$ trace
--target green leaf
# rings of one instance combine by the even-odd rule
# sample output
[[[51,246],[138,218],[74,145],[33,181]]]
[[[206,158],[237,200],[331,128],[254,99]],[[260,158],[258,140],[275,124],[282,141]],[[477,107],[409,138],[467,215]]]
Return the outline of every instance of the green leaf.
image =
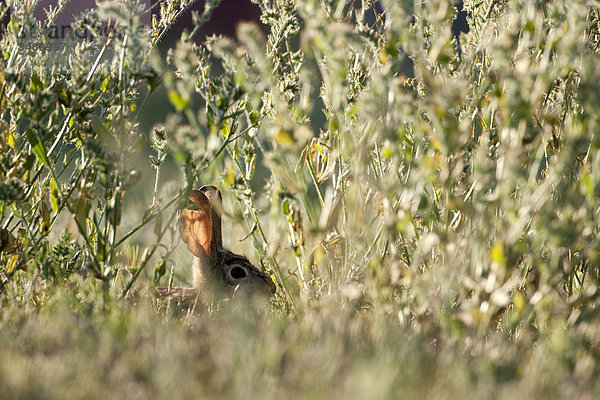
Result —
[[[17,254],[12,254],[6,266],[6,268],[5,270],[7,275],[11,275],[15,269],[16,266],[19,259],[19,255]]]
[[[255,109],[250,113],[249,118],[250,122],[253,127],[258,127],[260,120],[260,113]]]
[[[154,281],[155,285],[159,285],[160,280],[166,273],[166,264],[165,260],[162,260],[156,267],[154,273]]]
[[[177,91],[173,90],[172,90],[170,91],[169,92],[169,98],[171,102],[176,108],[177,110],[182,111],[188,107],[189,103],[189,101],[182,97]]]
[[[50,163],[45,150],[42,143],[39,138],[36,134],[31,128],[27,128],[25,132],[28,140],[32,148],[32,150],[45,165],[49,167]]]
[[[43,89],[44,85],[36,73],[33,73],[31,77],[30,84],[30,88],[32,92],[35,92],[39,90],[39,89]]]
[[[228,138],[231,132],[231,129],[229,124],[226,120],[223,124],[223,126],[221,129],[220,133],[226,138]]]
[[[589,173],[586,171],[587,172],[583,173],[582,180],[584,184],[586,196],[593,202],[595,190],[594,184],[591,178]]]
[[[12,132],[10,131],[8,131],[8,137],[7,141],[8,145],[15,149],[17,149],[16,146],[16,141]]]
[[[503,267],[507,264],[506,263],[503,244],[499,242],[496,242],[493,246],[490,253],[491,260],[496,263]]]
[[[287,199],[282,202],[282,211],[284,215],[286,215],[290,214],[290,205],[288,200]]]
[[[41,219],[41,232],[44,236],[48,234],[50,229],[51,219],[51,215],[47,200],[44,198],[40,203],[38,208]]]
[[[103,92],[106,91],[107,88],[110,81],[110,76],[106,76],[102,82],[100,87]]]
[[[55,179],[51,177],[50,182],[50,194],[51,206],[53,210],[53,211],[58,212],[59,210],[59,190],[58,185]]]

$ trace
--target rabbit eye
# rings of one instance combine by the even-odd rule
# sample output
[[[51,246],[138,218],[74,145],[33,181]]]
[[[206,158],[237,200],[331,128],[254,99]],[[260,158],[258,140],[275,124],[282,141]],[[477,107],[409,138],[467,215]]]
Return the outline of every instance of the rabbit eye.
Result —
[[[239,265],[235,265],[234,267],[230,269],[229,273],[232,279],[237,280],[243,279],[247,277],[247,273],[245,269]]]

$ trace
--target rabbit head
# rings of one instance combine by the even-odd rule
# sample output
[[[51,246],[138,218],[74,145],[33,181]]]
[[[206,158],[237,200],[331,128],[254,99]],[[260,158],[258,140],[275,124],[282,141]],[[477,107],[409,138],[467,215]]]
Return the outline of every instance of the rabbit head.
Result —
[[[222,205],[220,192],[215,186],[206,185],[197,190],[193,190],[189,197],[189,202],[186,208],[182,210],[179,222],[180,233],[190,252],[194,255],[193,268],[193,282],[194,288],[204,295],[224,296],[229,298],[260,295],[269,296],[275,292],[275,285],[270,277],[250,263],[247,258],[223,248],[222,241],[221,225]]]

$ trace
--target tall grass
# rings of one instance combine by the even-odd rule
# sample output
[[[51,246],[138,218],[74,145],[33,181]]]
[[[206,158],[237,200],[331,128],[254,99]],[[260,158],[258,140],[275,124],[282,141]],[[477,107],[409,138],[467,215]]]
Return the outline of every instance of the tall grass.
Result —
[[[164,35],[193,2],[157,1],[151,27],[139,22],[149,10],[137,1],[103,2],[75,22],[93,35],[57,51],[48,49],[47,29],[65,2],[39,22],[32,14],[36,1],[16,0],[1,42],[0,267],[0,384],[10,398],[91,397],[398,398],[553,398],[598,396],[600,325],[596,309],[599,279],[600,141],[599,3],[592,1],[464,1],[470,31],[455,38],[451,29],[457,10],[449,1],[369,1],[253,0],[262,12],[261,25],[239,24],[237,38],[198,36],[219,1],[208,1],[203,14],[194,14],[194,26],[163,59],[158,50]],[[191,189],[205,183],[217,183],[225,197],[225,245],[243,253],[273,277],[278,289],[267,312],[223,303],[186,313],[155,302],[151,286],[187,283],[191,258],[177,238],[177,211]],[[139,124],[159,113],[165,120],[147,132]]]

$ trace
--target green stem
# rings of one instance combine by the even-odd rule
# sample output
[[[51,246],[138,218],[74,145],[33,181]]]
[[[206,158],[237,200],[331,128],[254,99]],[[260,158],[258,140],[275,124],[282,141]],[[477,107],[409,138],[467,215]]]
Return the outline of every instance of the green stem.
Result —
[[[178,11],[169,25],[165,25],[158,36],[154,39],[151,45],[151,48],[154,48],[163,38],[166,34],[172,27],[175,23],[184,13],[188,11],[191,6],[196,2],[196,0],[192,0],[188,5],[182,8]]]
[[[142,228],[150,222],[160,213],[161,213],[175,202],[178,201],[182,194],[182,192],[180,192],[163,207],[144,220],[139,225],[122,237],[119,241],[115,243],[114,247],[117,248],[131,236]]]
[[[322,191],[317,180],[316,173],[312,159],[308,156],[308,161],[309,171],[314,185],[317,191],[318,196],[320,203],[323,209],[325,206],[324,199]]]
[[[155,252],[160,246],[154,245],[143,261],[139,268],[135,272],[130,280],[124,289],[121,295],[121,299],[125,297],[146,266],[149,260],[151,259]],[[176,214],[174,211],[169,219],[161,231],[157,239],[157,242],[161,242],[160,241],[168,229],[171,224]],[[167,256],[173,251],[174,247],[167,253]]]
[[[283,289],[288,301],[288,303],[293,312],[295,313],[295,303],[291,296],[291,294],[283,277],[283,274],[280,267],[278,263],[274,257],[269,257],[273,263],[277,274],[279,283]],[[268,241],[262,227],[257,215],[253,204],[249,208],[253,221],[259,233],[265,247],[268,245]],[[250,190],[250,184],[244,175],[242,167],[237,158],[233,157],[233,152],[229,149],[228,149],[241,175],[245,185],[246,189]]]

